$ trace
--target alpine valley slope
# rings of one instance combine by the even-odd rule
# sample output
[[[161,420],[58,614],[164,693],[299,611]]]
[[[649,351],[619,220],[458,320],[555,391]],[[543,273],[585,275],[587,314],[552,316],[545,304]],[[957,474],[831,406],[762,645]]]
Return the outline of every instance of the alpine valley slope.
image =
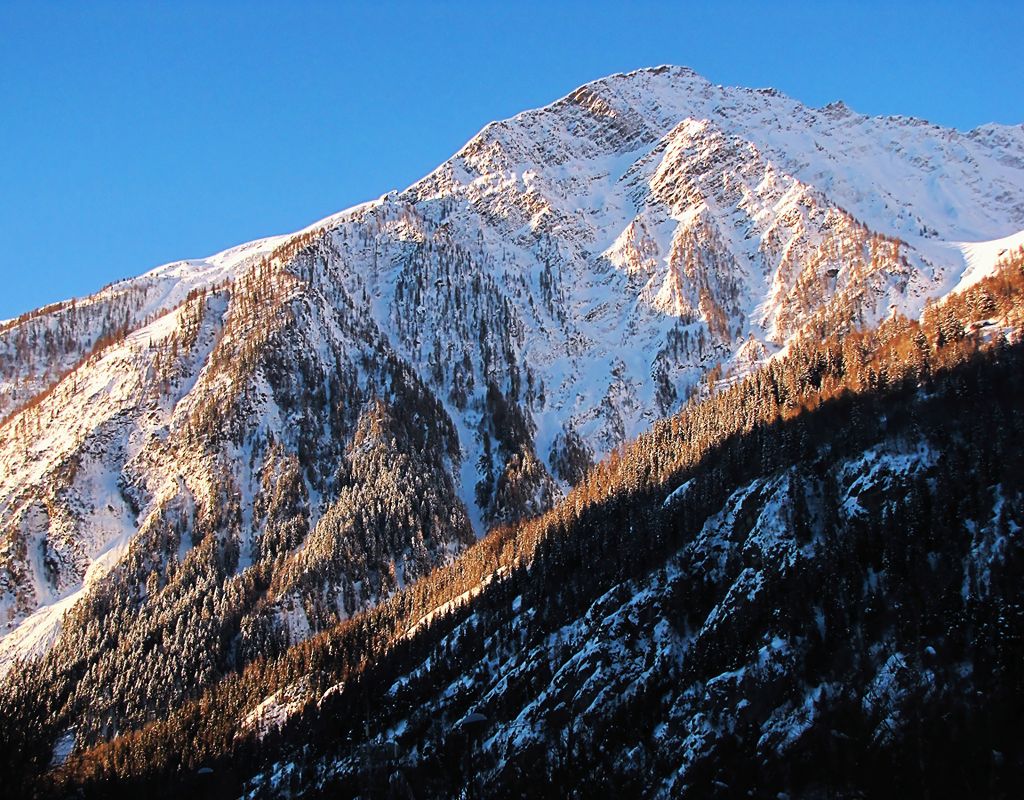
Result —
[[[597,80],[547,107],[489,125],[433,173],[409,188],[333,216],[295,234],[260,240],[202,260],[179,262],[0,324],[0,659],[6,669],[27,658],[80,667],[80,696],[102,697],[78,730],[83,744],[135,726],[258,656],[271,655],[375,603],[450,559],[490,526],[544,511],[592,465],[713,382],[745,374],[804,334],[838,334],[901,312],[916,318],[929,301],[984,276],[1002,253],[1024,241],[1024,126],[987,125],[965,134],[910,118],[865,118],[839,103],[813,110],[774,91],[718,87],[685,68],[661,67]],[[147,681],[125,681],[118,669],[128,659]]]

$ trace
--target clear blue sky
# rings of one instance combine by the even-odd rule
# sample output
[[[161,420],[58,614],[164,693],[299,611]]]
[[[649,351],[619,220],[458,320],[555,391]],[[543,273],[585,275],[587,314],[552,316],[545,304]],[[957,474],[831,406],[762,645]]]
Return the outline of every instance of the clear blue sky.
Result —
[[[409,184],[445,159],[486,123],[552,101],[582,83],[609,73],[663,63],[689,65],[716,83],[774,87],[813,106],[841,98],[860,112],[910,114],[964,130],[986,121],[1024,122],[1024,70],[1020,53],[1024,3],[691,3],[561,2],[327,4],[294,2],[58,3],[0,2],[0,319],[57,299],[90,292],[105,283],[178,258],[202,256],[246,240],[299,228],[327,214]]]

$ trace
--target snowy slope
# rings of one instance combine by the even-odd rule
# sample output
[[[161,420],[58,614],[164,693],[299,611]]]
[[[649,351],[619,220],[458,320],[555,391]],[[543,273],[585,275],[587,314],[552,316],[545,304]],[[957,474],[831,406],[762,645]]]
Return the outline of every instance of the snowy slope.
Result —
[[[1024,247],[1024,230],[1011,235],[990,241],[959,243],[957,246],[963,255],[966,266],[954,290],[959,291],[966,289],[992,274],[999,263],[1012,253]]]

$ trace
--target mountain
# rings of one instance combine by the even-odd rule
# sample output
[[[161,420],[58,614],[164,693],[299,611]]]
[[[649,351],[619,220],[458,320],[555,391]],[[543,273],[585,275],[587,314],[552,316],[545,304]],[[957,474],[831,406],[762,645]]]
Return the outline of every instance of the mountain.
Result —
[[[260,240],[206,259],[178,262],[0,324],[0,659],[14,684],[31,671],[64,688],[50,699],[48,723],[80,750],[164,717],[252,663],[280,658],[410,591],[440,567],[460,564],[486,530],[520,531],[521,521],[574,502],[595,465],[677,410],[760,375],[801,345],[937,313],[934,301],[981,286],[1024,240],[1024,127],[987,125],[965,134],[909,118],[865,118],[839,103],[813,110],[774,91],[718,87],[684,68],[664,67],[597,80],[544,108],[489,125],[439,168],[411,187],[333,216],[295,234]],[[789,480],[765,475],[756,496],[767,499]]]

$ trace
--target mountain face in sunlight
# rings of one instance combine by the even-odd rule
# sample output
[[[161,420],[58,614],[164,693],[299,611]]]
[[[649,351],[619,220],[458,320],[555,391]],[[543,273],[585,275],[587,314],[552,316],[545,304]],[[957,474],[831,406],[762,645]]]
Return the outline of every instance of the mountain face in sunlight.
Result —
[[[61,780],[101,794],[123,778],[151,782],[217,762],[223,791],[339,791],[356,796],[418,777],[439,797],[471,785],[488,796],[520,796],[540,774],[598,793],[626,785],[645,795],[715,794],[764,784],[829,792],[813,764],[828,755],[839,790],[873,790],[853,779],[860,763],[883,771],[910,759],[951,711],[964,732],[979,723],[1004,731],[1001,711],[955,699],[976,690],[1019,706],[1019,605],[1020,489],[1012,475],[1019,414],[1008,393],[1019,383],[1020,248],[1024,243],[1024,127],[989,125],[964,134],[905,117],[865,118],[839,103],[813,110],[774,91],[716,87],[685,68],[663,67],[598,80],[545,107],[488,126],[423,181],[289,234],[170,265],[0,324],[0,669],[7,675],[0,710],[34,730],[11,771],[29,781],[53,763]],[[1019,756],[992,745],[987,756],[997,784]],[[954,487],[970,472],[969,509]],[[760,765],[730,780],[738,758]]]

